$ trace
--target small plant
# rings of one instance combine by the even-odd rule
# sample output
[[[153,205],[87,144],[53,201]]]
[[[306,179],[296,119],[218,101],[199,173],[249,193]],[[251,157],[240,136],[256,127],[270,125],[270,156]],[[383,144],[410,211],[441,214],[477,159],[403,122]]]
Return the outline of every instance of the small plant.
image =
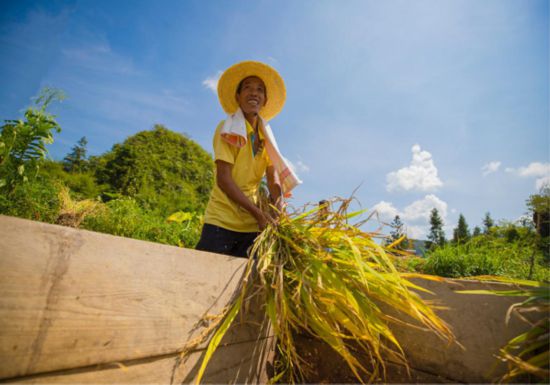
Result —
[[[36,177],[40,162],[46,158],[47,151],[45,145],[53,143],[53,132],[60,132],[61,128],[55,120],[55,117],[46,111],[49,104],[54,100],[62,100],[64,96],[60,90],[45,88],[36,100],[37,107],[29,107],[25,113],[25,120],[7,120],[1,128],[0,135],[0,192],[4,192],[8,197],[12,194],[18,185]]]
[[[202,216],[188,213],[192,217],[179,223],[165,217],[158,213],[151,212],[144,209],[132,198],[122,198],[114,199],[102,205],[102,209],[94,212],[83,220],[81,228],[121,236],[189,248],[194,247],[200,236]]]
[[[308,370],[305,358],[299,356],[294,341],[295,333],[306,333],[322,340],[343,357],[359,382],[373,382],[385,376],[385,360],[390,357],[406,366],[406,358],[399,342],[392,333],[391,325],[410,325],[387,314],[381,306],[392,308],[411,317],[414,321],[448,341],[454,341],[453,334],[444,322],[435,314],[434,309],[410,289],[426,291],[407,280],[395,269],[390,256],[398,242],[383,247],[372,236],[347,222],[359,213],[346,214],[350,200],[342,200],[338,211],[319,216],[318,208],[301,213],[289,214],[281,213],[277,224],[269,226],[256,240],[250,253],[258,259],[250,259],[238,294],[200,339],[192,342],[194,346],[212,336],[196,380],[199,384],[209,360],[239,312],[245,300],[255,295],[260,295],[265,306],[264,311],[271,323],[278,345],[280,365],[276,365],[277,372],[272,381],[294,382],[303,380]],[[353,351],[357,348],[367,354],[368,362],[360,362]],[[260,290],[251,283],[255,279],[259,282]],[[422,275],[408,274],[417,277]]]
[[[76,201],[71,198],[69,188],[62,186],[59,193],[59,200],[61,204],[60,212],[56,221],[56,224],[78,228],[85,217],[103,208],[97,200],[86,199],[84,200]]]

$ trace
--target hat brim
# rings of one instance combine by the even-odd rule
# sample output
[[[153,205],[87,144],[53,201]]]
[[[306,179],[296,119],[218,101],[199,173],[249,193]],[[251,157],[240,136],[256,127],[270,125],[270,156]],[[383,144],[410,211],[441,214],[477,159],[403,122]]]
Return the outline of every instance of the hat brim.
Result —
[[[276,116],[283,108],[286,98],[286,89],[282,78],[275,69],[263,63],[254,61],[244,61],[236,64],[230,67],[223,73],[218,82],[218,95],[220,103],[225,112],[229,114],[236,112],[239,107],[236,97],[237,88],[240,82],[244,79],[251,76],[255,76],[261,79],[265,83],[267,97],[267,101],[260,111],[260,115],[266,120],[270,120]]]

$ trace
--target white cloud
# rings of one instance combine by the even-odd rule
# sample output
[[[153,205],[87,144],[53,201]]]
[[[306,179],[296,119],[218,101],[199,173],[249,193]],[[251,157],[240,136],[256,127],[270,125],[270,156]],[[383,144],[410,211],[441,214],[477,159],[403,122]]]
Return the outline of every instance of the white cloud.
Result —
[[[506,168],[506,172],[514,174],[521,177],[533,177],[537,178],[535,182],[535,186],[538,191],[545,185],[550,184],[550,163],[531,162],[528,166],[524,167],[514,168]]]
[[[305,173],[310,171],[310,167],[300,160],[299,159],[296,163],[296,170],[299,172],[305,172]]]
[[[426,234],[426,230],[424,226],[420,226],[414,225],[412,226],[406,226],[406,229],[407,237],[411,239],[420,239],[424,238]]]
[[[481,168],[483,176],[486,176],[497,171],[501,165],[501,162],[499,161],[492,161],[486,164]]]
[[[215,75],[207,77],[202,83],[205,87],[209,89],[216,94],[217,94],[217,90],[218,82],[223,72],[222,71],[218,71]]]
[[[514,173],[520,176],[525,177],[536,177],[547,176],[550,172],[550,163],[531,162],[527,167],[521,167],[517,169],[511,168],[506,169],[507,172]]]
[[[393,206],[390,202],[381,201],[372,207],[372,211],[376,211],[378,214],[379,219],[384,222],[391,222],[396,215],[400,215],[398,209]]]
[[[277,66],[279,65],[279,61],[275,58],[270,56],[267,59],[268,63],[273,66]]]
[[[443,201],[433,194],[429,194],[422,199],[414,202],[405,208],[403,212],[403,219],[407,221],[415,221],[420,220],[424,221],[429,222],[430,211],[434,208],[438,210],[441,217],[444,218],[447,216],[447,203]]]
[[[73,65],[79,66],[88,70],[100,72],[104,72],[122,75],[134,75],[139,74],[131,58],[118,54],[112,50],[108,41],[103,39],[89,42],[84,45],[70,47],[62,49],[62,53],[65,59]]]
[[[412,147],[413,156],[410,165],[394,172],[390,172],[386,177],[387,184],[386,188],[388,192],[397,191],[432,191],[443,185],[437,174],[438,172],[430,153],[426,151],[422,151],[420,145],[416,144]]]
[[[423,198],[413,202],[401,210],[395,207],[391,202],[381,201],[373,206],[372,210],[377,212],[379,218],[382,222],[389,223],[394,219],[396,215],[399,215],[405,226],[408,236],[415,239],[420,239],[427,235],[429,227],[429,219],[432,208],[437,209],[444,223],[445,222],[448,210],[448,204],[433,194],[429,194]]]
[[[544,176],[546,177],[538,178],[536,181],[535,185],[536,189],[540,191],[543,187],[548,186],[550,186],[550,176]]]

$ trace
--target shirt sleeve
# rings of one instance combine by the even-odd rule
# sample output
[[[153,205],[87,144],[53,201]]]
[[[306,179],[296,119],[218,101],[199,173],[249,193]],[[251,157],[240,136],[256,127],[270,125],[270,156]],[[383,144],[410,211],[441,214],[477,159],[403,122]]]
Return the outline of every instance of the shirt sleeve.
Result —
[[[214,157],[214,161],[221,160],[234,165],[238,152],[238,148],[231,145],[222,139],[220,132],[223,126],[224,121],[222,121],[216,129],[215,134],[213,139]]]

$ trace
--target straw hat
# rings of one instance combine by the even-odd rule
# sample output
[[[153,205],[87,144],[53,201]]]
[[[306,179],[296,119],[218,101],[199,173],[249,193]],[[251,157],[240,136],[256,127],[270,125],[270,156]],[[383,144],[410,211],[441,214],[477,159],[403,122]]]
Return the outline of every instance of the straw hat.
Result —
[[[231,114],[237,111],[239,106],[236,97],[237,88],[240,82],[244,79],[251,76],[256,76],[264,82],[266,88],[267,102],[260,111],[260,115],[266,120],[270,120],[278,114],[282,109],[284,105],[286,97],[286,91],[283,79],[275,69],[263,63],[254,61],[245,61],[236,64],[228,68],[221,76],[218,83],[218,96],[222,107],[226,113]]]

